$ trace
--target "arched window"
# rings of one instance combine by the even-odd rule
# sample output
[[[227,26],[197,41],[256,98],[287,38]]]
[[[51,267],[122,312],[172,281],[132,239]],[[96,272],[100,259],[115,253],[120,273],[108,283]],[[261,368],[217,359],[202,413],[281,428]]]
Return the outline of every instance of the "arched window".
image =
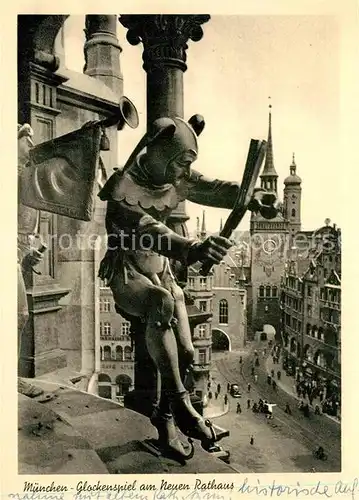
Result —
[[[293,208],[291,212],[292,217],[295,217],[296,215],[296,210]]]
[[[266,297],[270,297],[271,295],[271,288],[268,284],[266,287]]]
[[[273,286],[272,291],[272,295],[273,297],[277,297],[278,293],[278,290],[276,286]]]
[[[111,399],[112,394],[111,383],[111,379],[109,375],[102,373],[101,372],[98,376],[98,384],[99,382],[98,390],[98,394],[99,396],[104,398]]]
[[[226,299],[221,299],[219,303],[219,323],[222,324],[228,324],[228,303]]]
[[[129,361],[132,360],[132,351],[130,346],[125,346],[124,351],[124,357],[125,361]]]
[[[132,380],[129,376],[125,374],[121,374],[116,377],[116,392],[117,396],[122,396],[126,394],[129,390],[132,384]]]
[[[123,359],[123,351],[122,346],[116,346],[116,360],[118,361],[122,361]]]
[[[109,346],[104,346],[103,351],[104,355],[103,358],[104,356],[104,361],[105,361],[111,360],[111,347]]]
[[[259,297],[264,297],[264,287],[262,284],[259,288]]]

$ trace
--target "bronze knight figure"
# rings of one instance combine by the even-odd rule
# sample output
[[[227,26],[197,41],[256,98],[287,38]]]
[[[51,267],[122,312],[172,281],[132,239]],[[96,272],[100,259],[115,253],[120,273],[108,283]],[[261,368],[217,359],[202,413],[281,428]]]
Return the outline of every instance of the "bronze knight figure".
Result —
[[[180,236],[166,226],[166,219],[181,201],[187,200],[212,207],[232,209],[237,199],[240,187],[237,183],[209,179],[190,167],[198,155],[197,137],[204,127],[203,118],[196,114],[187,124],[183,119],[163,117],[156,120],[134,150],[123,169],[115,171],[98,195],[107,203],[106,227],[108,235],[108,249],[100,266],[99,275],[111,288],[118,311],[126,317],[140,318],[145,325],[145,340],[148,351],[160,373],[161,385],[161,394],[159,403],[151,418],[159,433],[159,441],[164,448],[180,456],[186,457],[186,452],[177,435],[175,424],[189,438],[198,439],[207,451],[218,438],[211,423],[203,418],[193,407],[183,382],[186,372],[193,361],[194,352],[183,292],[178,284],[171,269],[169,259],[177,260],[187,266],[197,262],[219,264],[233,243],[228,239],[220,236],[210,236],[202,242]],[[253,211],[260,211],[264,217],[271,218],[276,214],[275,201],[271,207],[262,205],[267,193],[262,190],[256,190],[248,208]]]

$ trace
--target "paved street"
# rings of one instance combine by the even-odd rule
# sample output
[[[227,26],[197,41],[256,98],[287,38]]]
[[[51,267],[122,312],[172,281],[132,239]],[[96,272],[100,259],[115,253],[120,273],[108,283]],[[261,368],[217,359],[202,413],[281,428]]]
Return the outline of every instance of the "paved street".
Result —
[[[260,367],[256,368],[258,378],[256,384],[251,374],[251,362],[254,356],[249,351],[245,352],[214,353],[214,362],[216,366],[216,372],[220,375],[223,389],[228,383],[238,383],[242,392],[241,399],[235,399],[229,396],[229,412],[213,420],[220,425],[230,430],[230,437],[222,441],[223,447],[231,452],[231,466],[241,472],[255,473],[302,472],[331,472],[340,471],[341,465],[340,425],[336,422],[323,415],[316,415],[311,411],[310,418],[306,418],[298,409],[298,401],[291,395],[286,393],[279,386],[275,392],[267,383],[267,374],[265,370],[265,358],[260,357]],[[276,404],[273,410],[273,419],[268,420],[264,414],[255,413],[247,409],[247,398],[257,402],[259,398],[265,399],[270,403]],[[328,455],[328,461],[321,461],[313,458],[313,452],[320,444]],[[287,402],[293,412],[291,416],[287,415],[284,411]],[[242,413],[236,414],[237,401],[241,403]],[[242,371],[239,362],[239,355],[243,356]],[[250,393],[246,392],[248,381],[251,385]],[[251,435],[254,439],[254,444],[250,444]]]

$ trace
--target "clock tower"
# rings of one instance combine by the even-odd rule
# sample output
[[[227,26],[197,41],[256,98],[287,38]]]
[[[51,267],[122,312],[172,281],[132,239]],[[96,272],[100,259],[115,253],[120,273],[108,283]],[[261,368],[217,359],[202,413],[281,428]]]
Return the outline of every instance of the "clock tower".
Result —
[[[275,218],[270,220],[265,219],[258,213],[252,213],[250,222],[251,248],[250,287],[249,299],[250,303],[248,308],[251,317],[248,323],[248,336],[254,338],[257,332],[263,332],[264,325],[271,325],[275,328],[278,338],[280,334],[280,289],[281,277],[284,272],[289,238],[289,223],[281,209]],[[273,191],[277,194],[277,185],[278,175],[274,167],[272,133],[272,113],[269,105],[269,122],[267,146],[267,150],[264,168],[261,177],[261,187]]]
[[[301,230],[301,183],[301,179],[296,172],[296,168],[295,158],[293,153],[292,163],[290,166],[290,174],[284,181],[285,188],[284,189],[283,212],[285,217],[289,222],[289,228],[291,239]]]

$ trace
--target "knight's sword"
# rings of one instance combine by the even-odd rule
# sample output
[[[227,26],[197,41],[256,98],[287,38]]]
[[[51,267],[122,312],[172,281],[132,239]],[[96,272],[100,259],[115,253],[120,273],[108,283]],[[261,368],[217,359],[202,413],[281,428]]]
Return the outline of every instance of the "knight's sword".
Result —
[[[236,229],[246,213],[248,206],[252,198],[257,181],[266,151],[266,141],[251,139],[245,167],[239,193],[234,206],[223,228],[219,235],[229,239],[234,231]],[[213,263],[209,261],[203,263],[200,273],[204,276],[207,276],[212,267]]]

